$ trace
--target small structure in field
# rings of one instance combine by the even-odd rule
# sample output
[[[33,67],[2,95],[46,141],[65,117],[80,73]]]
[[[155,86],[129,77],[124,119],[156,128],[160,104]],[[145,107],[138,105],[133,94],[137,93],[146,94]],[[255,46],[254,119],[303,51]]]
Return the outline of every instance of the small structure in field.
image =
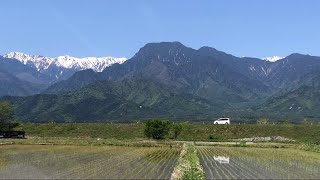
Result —
[[[0,131],[0,138],[25,138],[25,131]]]

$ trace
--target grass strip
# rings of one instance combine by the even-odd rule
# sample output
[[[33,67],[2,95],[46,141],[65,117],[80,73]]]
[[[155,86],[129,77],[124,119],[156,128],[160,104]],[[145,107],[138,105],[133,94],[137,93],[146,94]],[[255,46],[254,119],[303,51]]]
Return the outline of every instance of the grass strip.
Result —
[[[204,179],[204,172],[200,164],[200,161],[197,155],[197,152],[194,144],[192,143],[184,143],[178,162],[171,176],[172,180],[197,179],[201,180]]]

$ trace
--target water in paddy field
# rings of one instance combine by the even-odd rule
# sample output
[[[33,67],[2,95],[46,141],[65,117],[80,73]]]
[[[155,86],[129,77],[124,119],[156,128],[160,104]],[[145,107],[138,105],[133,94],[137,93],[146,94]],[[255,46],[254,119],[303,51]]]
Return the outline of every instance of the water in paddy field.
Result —
[[[215,147],[201,146],[197,148],[201,164],[205,172],[206,179],[320,179],[320,153],[308,152],[300,150],[292,149],[259,148],[228,147]]]
[[[12,145],[0,147],[0,179],[169,179],[179,155],[180,149],[176,148],[135,147],[111,147],[61,146],[21,146]]]

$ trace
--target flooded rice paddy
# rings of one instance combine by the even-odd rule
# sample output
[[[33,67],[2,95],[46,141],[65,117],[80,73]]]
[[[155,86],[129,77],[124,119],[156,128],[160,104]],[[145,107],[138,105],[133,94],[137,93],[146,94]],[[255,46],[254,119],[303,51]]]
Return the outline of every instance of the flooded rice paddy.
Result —
[[[205,172],[205,178],[208,179],[320,179],[320,153],[308,152],[295,149],[258,148],[232,147],[217,147],[201,146],[196,149],[198,149],[198,155],[200,159],[200,162]]]
[[[171,173],[178,158],[180,149],[176,148],[142,147],[98,147],[76,146],[52,146],[11,145],[0,147],[0,179],[166,179],[170,178]]]
[[[52,146],[30,145],[6,145],[0,147],[0,179],[169,179],[179,156],[181,149],[177,148],[162,147],[140,147],[106,146],[102,147],[92,146]],[[206,179],[320,179],[320,154],[294,149],[278,148],[259,148],[237,147],[197,146],[198,155],[202,166],[204,170]]]

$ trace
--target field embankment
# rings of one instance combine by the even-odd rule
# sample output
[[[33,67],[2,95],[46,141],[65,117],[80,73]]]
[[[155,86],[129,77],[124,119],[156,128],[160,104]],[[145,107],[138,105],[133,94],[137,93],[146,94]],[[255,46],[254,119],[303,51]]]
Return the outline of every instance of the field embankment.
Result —
[[[238,125],[225,125],[203,124],[183,123],[183,127],[180,135],[174,140],[189,141],[229,141],[232,139],[247,138],[258,137],[279,136],[295,140],[297,143],[320,144],[320,125],[294,125],[290,124],[286,125],[285,124],[265,125],[246,124]],[[26,124],[22,124],[16,129],[26,131],[27,136],[32,137],[81,138],[101,138],[106,139],[129,140],[141,140],[146,139],[144,132],[144,124],[118,124],[96,123],[88,123],[68,124],[64,123],[58,124],[37,124],[27,123]],[[173,137],[169,134],[167,138],[169,139],[173,139]]]
[[[177,163],[171,176],[171,180],[191,179],[197,179],[201,180],[204,179],[204,173],[202,168],[198,157],[196,148],[194,144],[189,142],[190,143],[184,143]]]

